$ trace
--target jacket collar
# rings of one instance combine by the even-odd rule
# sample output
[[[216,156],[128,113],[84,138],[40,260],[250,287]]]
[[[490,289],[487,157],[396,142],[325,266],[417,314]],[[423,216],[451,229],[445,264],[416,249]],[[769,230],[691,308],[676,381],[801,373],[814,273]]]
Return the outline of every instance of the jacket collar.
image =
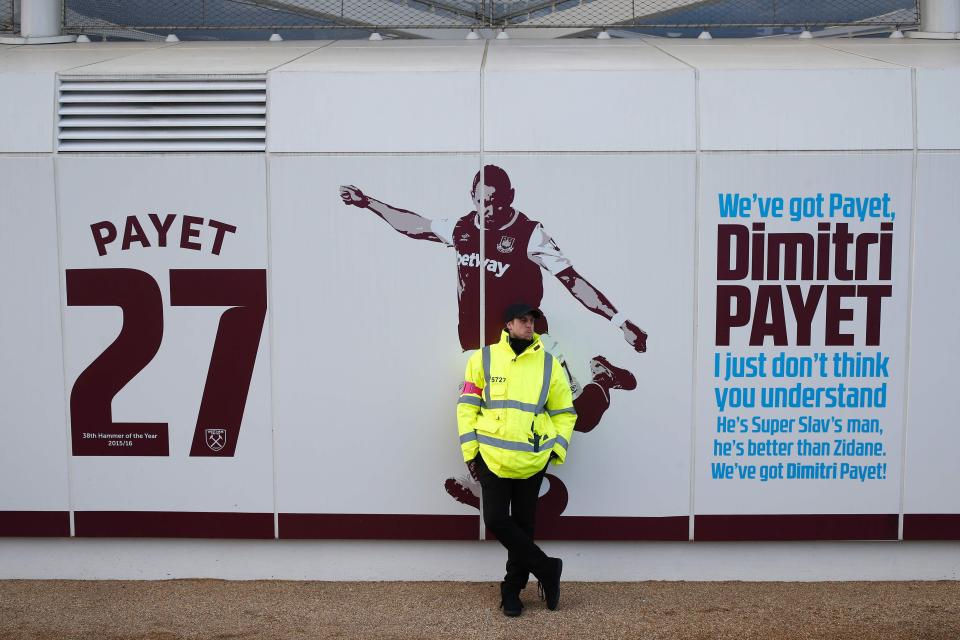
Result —
[[[537,351],[543,350],[543,348],[540,335],[536,333],[533,334],[533,341],[521,354],[515,355],[509,341],[509,334],[506,330],[502,330],[500,340],[497,344],[498,348],[504,349],[507,352],[512,356],[519,357]]]

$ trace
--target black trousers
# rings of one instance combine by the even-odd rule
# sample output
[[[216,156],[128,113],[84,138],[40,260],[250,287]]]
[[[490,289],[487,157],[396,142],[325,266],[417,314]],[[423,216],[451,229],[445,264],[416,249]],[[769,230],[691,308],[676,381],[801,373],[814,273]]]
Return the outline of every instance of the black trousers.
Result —
[[[490,471],[480,454],[476,459],[479,479],[482,491],[482,510],[484,522],[509,553],[503,582],[520,590],[526,586],[530,574],[543,564],[548,556],[534,543],[535,517],[540,487],[548,465],[538,473],[526,479],[500,478]]]

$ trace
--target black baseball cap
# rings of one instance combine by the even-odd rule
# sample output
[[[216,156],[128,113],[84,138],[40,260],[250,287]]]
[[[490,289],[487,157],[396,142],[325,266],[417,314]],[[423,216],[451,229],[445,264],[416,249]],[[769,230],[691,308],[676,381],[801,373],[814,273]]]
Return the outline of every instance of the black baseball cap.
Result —
[[[529,314],[535,319],[539,319],[543,317],[543,314],[537,309],[525,303],[516,303],[509,306],[505,311],[503,315],[503,322],[507,323],[515,319]]]

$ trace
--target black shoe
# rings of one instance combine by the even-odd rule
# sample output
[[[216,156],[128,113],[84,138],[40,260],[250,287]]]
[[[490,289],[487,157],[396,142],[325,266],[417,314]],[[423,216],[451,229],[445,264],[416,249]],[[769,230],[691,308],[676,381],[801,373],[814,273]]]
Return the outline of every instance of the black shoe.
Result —
[[[555,610],[559,607],[560,591],[560,578],[562,571],[562,560],[558,558],[547,558],[544,563],[544,568],[536,574],[538,579],[538,589],[542,597],[546,600],[548,610]]]
[[[501,601],[500,605],[505,615],[509,617],[516,617],[521,615],[523,606],[519,596],[519,590],[514,586],[501,583]]]

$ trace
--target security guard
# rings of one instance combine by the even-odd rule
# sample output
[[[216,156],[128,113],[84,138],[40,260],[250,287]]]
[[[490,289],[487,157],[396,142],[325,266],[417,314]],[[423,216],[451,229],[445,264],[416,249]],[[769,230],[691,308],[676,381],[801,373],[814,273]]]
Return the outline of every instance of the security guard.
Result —
[[[471,473],[481,484],[483,521],[508,551],[505,577],[501,585],[501,606],[506,616],[520,616],[523,606],[519,596],[531,573],[537,578],[549,610],[558,608],[562,560],[547,556],[533,541],[536,509],[540,486],[549,462],[563,465],[576,419],[569,382],[557,358],[545,351],[538,335],[533,332],[534,321],[542,316],[541,311],[521,302],[509,306],[503,317],[506,328],[499,343],[487,346],[474,353],[468,362],[457,410],[458,428],[463,456]]]

